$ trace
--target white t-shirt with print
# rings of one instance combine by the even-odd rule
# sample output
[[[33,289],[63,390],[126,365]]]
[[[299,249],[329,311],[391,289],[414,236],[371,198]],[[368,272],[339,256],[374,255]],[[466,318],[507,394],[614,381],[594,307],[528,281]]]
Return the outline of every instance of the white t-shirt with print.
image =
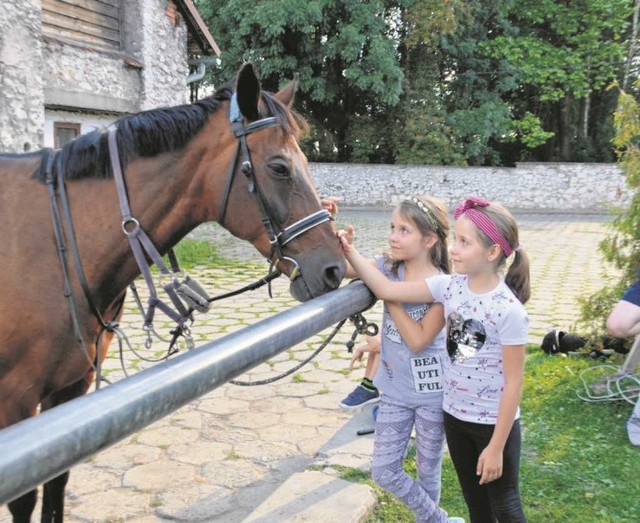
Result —
[[[522,345],[527,343],[529,320],[525,308],[502,279],[496,288],[486,294],[476,294],[469,289],[466,275],[439,275],[428,278],[426,282],[436,302],[444,303],[447,337],[446,341],[448,354],[443,365],[444,373],[444,393],[443,410],[462,421],[494,425],[497,421],[498,409],[504,385],[502,350],[503,345]],[[517,410],[516,419],[520,416]]]

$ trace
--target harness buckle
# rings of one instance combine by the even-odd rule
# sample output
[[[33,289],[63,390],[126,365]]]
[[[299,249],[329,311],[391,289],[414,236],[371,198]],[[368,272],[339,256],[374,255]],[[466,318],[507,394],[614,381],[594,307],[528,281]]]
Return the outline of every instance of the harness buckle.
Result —
[[[136,236],[140,229],[140,222],[135,218],[131,217],[127,219],[123,219],[122,224],[122,228],[123,232],[127,237]],[[128,228],[131,224],[133,228],[130,231]]]

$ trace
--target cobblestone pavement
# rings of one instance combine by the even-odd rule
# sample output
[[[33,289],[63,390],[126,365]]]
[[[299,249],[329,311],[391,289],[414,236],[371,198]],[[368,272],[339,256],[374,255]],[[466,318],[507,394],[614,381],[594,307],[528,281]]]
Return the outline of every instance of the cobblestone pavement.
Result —
[[[312,363],[305,366],[293,376],[266,386],[240,387],[228,384],[204,396],[72,469],[67,491],[66,522],[111,522],[146,523],[170,521],[240,522],[293,473],[304,470],[327,440],[353,415],[336,407],[361,377],[361,371],[347,372],[348,355],[344,344],[353,330],[345,326],[336,338]],[[554,327],[571,329],[578,314],[577,300],[604,285],[598,243],[606,234],[608,217],[600,215],[517,214],[523,243],[530,256],[533,293],[527,308],[531,318],[531,343],[539,343],[543,335]],[[197,345],[235,331],[296,304],[288,294],[287,281],[281,278],[274,282],[274,297],[270,300],[264,288],[229,300],[217,302],[210,314],[197,316],[193,331]],[[222,255],[239,263],[224,269],[199,268],[190,272],[212,295],[233,290],[267,273],[257,252],[213,224],[198,228],[191,236],[214,241]],[[358,245],[363,254],[372,255],[385,247],[390,212],[342,210],[337,225],[355,224]],[[136,354],[124,349],[129,374],[151,365],[141,358],[162,357],[166,344],[156,342],[152,350],[144,348],[144,337],[139,328],[142,322],[129,296],[123,326],[136,350]],[[288,369],[311,353],[329,332],[329,328],[248,373],[240,379],[253,380],[267,378]],[[111,382],[123,378],[117,351],[113,349],[105,365],[105,375]],[[380,318],[380,303],[365,315],[374,321]],[[0,523],[11,521],[6,507],[0,507]],[[160,335],[168,336],[169,325],[157,325]]]

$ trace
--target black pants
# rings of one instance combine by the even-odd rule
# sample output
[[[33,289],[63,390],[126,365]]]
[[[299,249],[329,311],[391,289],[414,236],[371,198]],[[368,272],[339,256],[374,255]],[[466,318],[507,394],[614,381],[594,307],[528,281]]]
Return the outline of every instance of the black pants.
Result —
[[[521,437],[519,420],[515,421],[506,443],[503,455],[503,475],[496,480],[483,485],[479,484],[480,477],[475,473],[479,456],[491,439],[495,426],[462,421],[445,412],[444,417],[444,425],[448,447],[468,509],[471,523],[526,523],[521,501],[518,484]]]

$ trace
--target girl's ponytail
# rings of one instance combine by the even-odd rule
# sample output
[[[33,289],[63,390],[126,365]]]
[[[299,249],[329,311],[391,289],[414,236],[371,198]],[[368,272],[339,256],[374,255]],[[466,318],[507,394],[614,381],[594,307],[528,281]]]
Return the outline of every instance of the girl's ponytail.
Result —
[[[521,303],[525,304],[530,299],[530,278],[529,261],[528,256],[522,247],[517,247],[514,253],[514,259],[508,269],[505,279],[505,283],[512,291]]]

